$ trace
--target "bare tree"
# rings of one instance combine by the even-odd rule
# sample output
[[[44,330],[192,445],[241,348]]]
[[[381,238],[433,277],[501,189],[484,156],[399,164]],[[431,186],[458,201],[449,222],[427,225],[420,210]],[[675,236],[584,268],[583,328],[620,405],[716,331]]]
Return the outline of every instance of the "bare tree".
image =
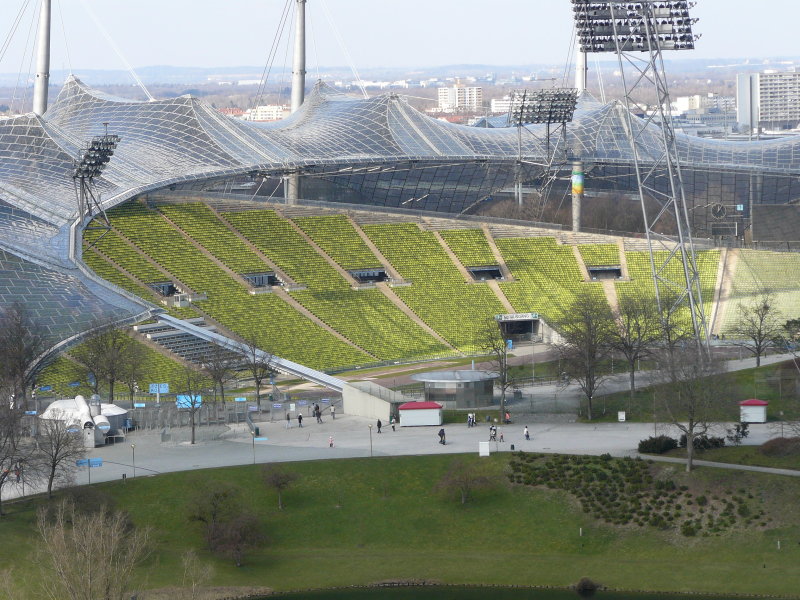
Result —
[[[246,510],[238,512],[224,521],[215,529],[213,545],[214,552],[232,558],[236,567],[242,567],[245,554],[248,550],[258,546],[263,540],[260,524],[257,517],[252,512]]]
[[[446,495],[459,497],[462,505],[469,500],[474,491],[491,487],[498,483],[496,479],[489,476],[485,471],[482,465],[468,464],[458,457],[450,463],[448,469],[437,483],[435,489]]]
[[[66,414],[61,411],[52,411],[52,419],[40,419],[39,433],[36,439],[38,445],[40,460],[47,479],[47,488],[48,498],[52,498],[52,490],[55,481],[70,481],[77,469],[75,462],[85,456],[86,450],[80,431],[72,429],[66,421]]]
[[[282,497],[282,493],[299,477],[296,473],[288,471],[283,468],[270,464],[262,466],[262,477],[266,486],[273,489],[277,492],[279,510],[283,510]]]
[[[145,371],[147,360],[147,353],[145,347],[134,339],[125,355],[125,359],[123,363],[121,371],[119,375],[120,381],[126,385],[129,391],[129,400],[132,406],[134,402],[134,397],[138,383],[146,375]]]
[[[726,394],[727,380],[722,375],[725,367],[721,362],[710,357],[704,349],[699,348],[694,344],[688,344],[679,353],[666,349],[659,355],[656,373],[662,385],[655,392],[661,396],[670,422],[686,436],[687,460],[686,471],[691,472],[693,465],[695,439],[707,434],[719,417],[729,396]]]
[[[565,308],[565,317],[555,324],[562,339],[556,344],[562,361],[562,367],[569,378],[577,383],[585,395],[587,402],[587,416],[590,421],[593,417],[593,400],[597,390],[605,377],[600,371],[605,360],[610,356],[612,347],[612,336],[615,329],[615,324],[610,308],[604,298],[587,289]]]
[[[224,521],[228,520],[237,512],[242,509],[241,490],[237,487],[229,484],[216,481],[207,483],[195,492],[189,503],[189,520],[203,523],[205,529],[204,534],[209,550],[214,550],[214,542],[216,538],[216,530]]]
[[[733,328],[732,333],[737,339],[736,344],[752,353],[756,358],[756,367],[760,367],[761,356],[765,356],[767,351],[779,344],[783,326],[782,315],[775,305],[775,298],[771,293],[764,291],[757,295],[748,303],[738,303],[737,308],[737,321]]]
[[[244,353],[244,359],[246,367],[253,379],[256,389],[256,399],[259,410],[261,409],[261,389],[264,381],[269,379],[274,373],[273,364],[273,358],[271,354],[260,350],[259,345],[259,337],[254,330],[249,332],[244,336],[242,349]]]
[[[630,379],[630,398],[632,402],[635,391],[635,374],[637,362],[651,352],[655,343],[659,339],[658,312],[654,298],[641,295],[626,295],[619,299],[618,307],[614,315],[617,324],[611,331],[610,343],[613,350],[623,355],[628,363]]]
[[[204,565],[200,560],[197,554],[193,549],[188,549],[182,556],[183,576],[182,587],[190,590],[189,597],[194,600],[197,596],[197,589],[208,581],[213,576],[214,570],[212,566]]]
[[[202,360],[202,372],[213,382],[214,388],[214,402],[216,405],[217,390],[219,390],[223,405],[225,402],[225,385],[234,377],[235,373],[234,368],[238,362],[233,354],[229,351],[216,344],[211,343]]]
[[[101,331],[76,348],[74,353],[77,359],[84,364],[95,377],[94,389],[95,393],[99,393],[99,386],[101,381],[105,381],[108,386],[110,403],[114,403],[114,391],[116,381],[123,379],[127,362],[136,343],[125,330],[114,327],[110,321],[96,325]]]
[[[41,555],[40,566],[42,571],[40,581],[46,597],[52,600],[122,600],[130,597],[130,588],[135,570],[149,554],[149,530],[131,528],[127,516],[120,512],[113,512],[104,507],[92,514],[78,511],[73,503],[65,501],[59,503],[52,515],[45,510],[39,510],[37,525],[42,542],[39,547]]]
[[[3,516],[2,493],[5,487],[23,484],[26,480],[30,482],[37,474],[36,449],[32,439],[24,434],[24,411],[19,403],[9,399],[9,390],[14,389],[12,383],[5,386],[0,385],[0,516]]]
[[[0,363],[3,373],[4,380],[10,383],[12,388],[11,392],[22,407],[27,410],[28,406],[27,392],[32,386],[35,375],[32,368],[37,359],[44,353],[48,345],[45,331],[40,325],[33,321],[25,307],[19,303],[15,303],[0,313]]]
[[[196,436],[196,417],[202,405],[202,397],[201,392],[206,381],[202,373],[189,366],[185,366],[183,372],[181,383],[184,399],[184,401],[181,407],[189,412],[190,416],[191,434],[191,444],[195,444]]]
[[[489,355],[492,371],[497,375],[494,384],[500,393],[500,420],[501,424],[505,418],[507,392],[513,386],[514,382],[510,376],[508,360],[508,345],[502,334],[498,323],[493,319],[488,319],[479,333],[479,339],[480,349]]]

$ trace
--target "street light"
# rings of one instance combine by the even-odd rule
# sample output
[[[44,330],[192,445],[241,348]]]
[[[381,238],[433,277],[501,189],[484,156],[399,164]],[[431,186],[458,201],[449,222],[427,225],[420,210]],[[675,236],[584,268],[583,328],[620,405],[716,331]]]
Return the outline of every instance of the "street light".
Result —
[[[133,475],[134,479],[136,475],[135,458],[135,444],[131,444],[132,454]]]
[[[369,427],[370,445],[370,457],[374,456],[373,455],[373,451],[372,434],[372,423],[367,426]]]

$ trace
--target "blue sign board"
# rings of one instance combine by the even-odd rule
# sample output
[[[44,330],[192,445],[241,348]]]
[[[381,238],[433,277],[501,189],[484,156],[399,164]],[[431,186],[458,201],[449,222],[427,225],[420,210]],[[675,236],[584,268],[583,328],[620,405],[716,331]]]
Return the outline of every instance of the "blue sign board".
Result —
[[[44,392],[46,391],[50,391],[53,389],[51,385],[43,385],[39,387],[39,390]]]
[[[280,409],[284,406],[282,404],[278,403],[274,403],[272,406],[273,409]]]
[[[70,382],[68,385],[71,387],[77,387],[81,385],[79,381],[73,381],[75,382]]]
[[[88,460],[88,464],[90,468],[95,467],[101,467],[103,463],[103,459],[101,458],[91,458],[89,459]]]
[[[38,414],[36,410],[28,410],[30,411],[25,411],[25,413],[23,414],[30,416],[34,416]]]
[[[332,401],[328,398],[324,398],[320,401],[324,404],[328,404]]]
[[[78,459],[80,460],[76,460],[76,466],[88,466],[89,462],[88,459]]]
[[[149,386],[149,394],[165,394],[169,393],[169,383],[150,383]]]
[[[304,400],[300,400],[297,402],[298,406],[306,406],[308,405],[308,401]]]
[[[145,403],[134,403],[133,407],[136,408],[145,408]]]
[[[247,408],[248,412],[256,412],[258,411],[258,407],[254,405],[249,405]]]
[[[744,204],[737,204],[736,206],[736,210],[741,212],[742,211],[744,210]]]
[[[91,386],[95,386],[97,382],[94,374],[90,372],[90,373],[87,374],[87,383]]]
[[[509,339],[508,341],[507,339],[507,349],[509,350],[513,349],[513,340]]]
[[[197,408],[202,405],[202,398],[200,395],[196,395],[193,397],[189,395],[178,395],[176,398],[176,408],[186,408],[188,409]]]
[[[256,441],[266,441],[269,439],[266,437],[254,437],[253,440]]]
[[[246,398],[244,397],[237,397],[233,399],[235,400],[233,401],[238,402],[246,402]]]

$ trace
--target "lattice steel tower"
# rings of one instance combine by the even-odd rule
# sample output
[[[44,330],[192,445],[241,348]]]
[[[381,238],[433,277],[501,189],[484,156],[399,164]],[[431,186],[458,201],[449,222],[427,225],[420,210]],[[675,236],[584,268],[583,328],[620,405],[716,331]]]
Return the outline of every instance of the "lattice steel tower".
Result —
[[[695,36],[691,28],[697,20],[690,17],[689,10],[695,3],[686,1],[646,0],[637,2],[614,0],[600,2],[589,0],[571,0],[581,49],[585,52],[611,52],[616,54],[623,83],[626,133],[631,146],[650,255],[656,297],[663,323],[684,306],[689,310],[696,341],[707,348],[708,332],[704,311],[698,267],[690,231],[688,211],[670,110],[670,99],[662,54],[666,50],[689,50],[694,48]],[[645,154],[641,137],[649,127],[660,127],[662,146],[656,156]],[[652,99],[656,109],[645,114],[643,123],[633,118],[632,111],[647,96]]]

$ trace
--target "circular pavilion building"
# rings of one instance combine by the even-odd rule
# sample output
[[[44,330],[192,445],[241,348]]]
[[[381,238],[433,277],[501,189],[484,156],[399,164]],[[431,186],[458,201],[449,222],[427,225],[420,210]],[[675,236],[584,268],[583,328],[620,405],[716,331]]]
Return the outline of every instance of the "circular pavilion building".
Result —
[[[476,408],[490,406],[493,402],[493,394],[494,382],[498,375],[494,372],[475,370],[460,370],[456,371],[437,371],[412,375],[411,378],[425,384],[424,391],[424,398],[426,402],[437,402],[447,409],[462,408]]]

